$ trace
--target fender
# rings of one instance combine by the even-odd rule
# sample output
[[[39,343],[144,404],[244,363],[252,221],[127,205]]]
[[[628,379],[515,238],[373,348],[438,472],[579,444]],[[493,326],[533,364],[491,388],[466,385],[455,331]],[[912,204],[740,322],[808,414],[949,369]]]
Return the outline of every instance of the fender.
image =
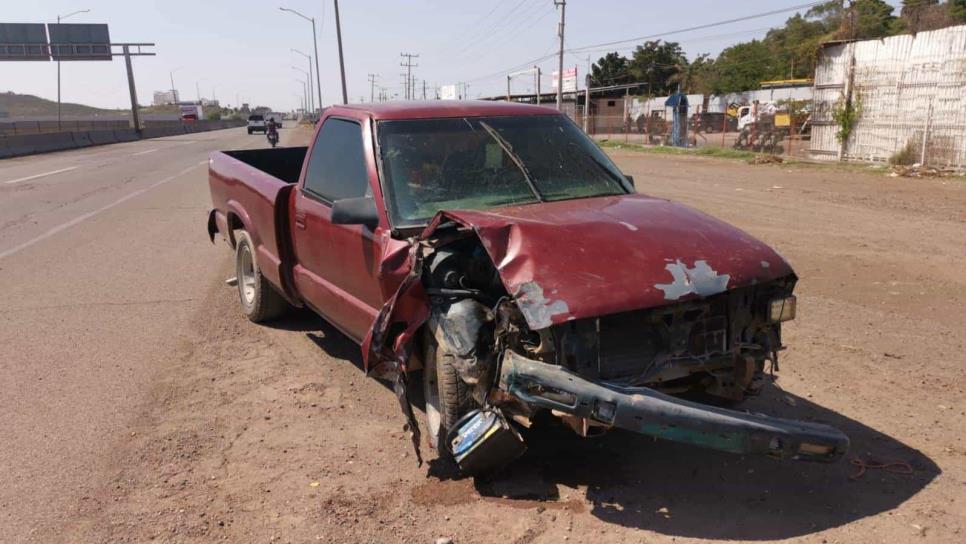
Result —
[[[237,217],[242,224],[242,228],[248,233],[257,249],[261,244],[260,236],[252,227],[251,219],[248,213],[238,201],[234,200],[229,200],[226,204],[227,211],[226,216],[229,217],[233,214]],[[236,242],[233,231],[230,227],[231,222],[228,220],[228,237],[232,247],[235,247]]]

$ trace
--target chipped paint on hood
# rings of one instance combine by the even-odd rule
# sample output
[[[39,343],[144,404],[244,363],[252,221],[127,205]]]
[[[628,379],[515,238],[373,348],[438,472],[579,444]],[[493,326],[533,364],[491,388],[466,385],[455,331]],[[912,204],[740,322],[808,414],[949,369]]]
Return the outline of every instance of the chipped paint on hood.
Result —
[[[695,294],[703,297],[707,297],[727,290],[730,274],[719,274],[709,266],[705,260],[699,260],[694,263],[694,267],[690,268],[679,260],[674,263],[667,264],[665,268],[671,275],[673,279],[672,283],[654,285],[665,293],[665,300],[677,300],[689,294]]]
[[[765,282],[793,274],[792,269],[781,256],[765,244],[737,228],[681,204],[637,194],[551,202],[481,211],[442,211],[427,228],[429,232],[446,217],[474,229],[497,268],[507,292],[515,295],[530,328],[537,330],[566,321],[664,305],[672,301],[708,296],[725,290]]]

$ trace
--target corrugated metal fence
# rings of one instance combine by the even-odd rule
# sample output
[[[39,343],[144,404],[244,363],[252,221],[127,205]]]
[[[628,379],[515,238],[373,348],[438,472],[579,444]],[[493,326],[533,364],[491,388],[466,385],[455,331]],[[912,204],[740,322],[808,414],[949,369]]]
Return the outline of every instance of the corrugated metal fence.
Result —
[[[811,152],[816,158],[885,161],[916,162],[931,166],[962,169],[966,164],[966,25],[933,31],[874,40],[828,45],[822,49],[816,71]],[[860,109],[856,124],[845,142],[839,142],[836,136],[840,128],[832,112],[841,107],[849,91]]]

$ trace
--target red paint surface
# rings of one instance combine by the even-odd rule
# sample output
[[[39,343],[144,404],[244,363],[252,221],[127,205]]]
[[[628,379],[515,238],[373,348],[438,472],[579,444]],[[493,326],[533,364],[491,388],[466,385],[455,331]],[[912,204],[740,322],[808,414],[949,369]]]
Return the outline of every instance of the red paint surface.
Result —
[[[510,207],[487,211],[451,211],[444,214],[463,224],[474,228],[497,267],[509,294],[517,294],[525,283],[537,282],[548,304],[563,300],[569,311],[553,315],[552,323],[674,303],[655,285],[671,283],[673,279],[666,266],[679,260],[691,268],[697,260],[705,260],[718,274],[729,274],[728,289],[776,279],[793,273],[787,262],[767,245],[735,227],[678,203],[641,195],[624,195]]]

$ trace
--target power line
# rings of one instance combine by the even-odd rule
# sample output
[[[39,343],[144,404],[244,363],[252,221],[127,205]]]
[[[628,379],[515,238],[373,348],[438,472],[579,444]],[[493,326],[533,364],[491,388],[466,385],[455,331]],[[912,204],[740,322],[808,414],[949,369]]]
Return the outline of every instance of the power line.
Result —
[[[482,42],[487,41],[501,24],[509,19],[511,15],[512,15],[529,0],[521,0],[518,3],[495,22],[484,30],[477,39],[471,40],[458,50],[456,51],[456,55],[461,55],[471,48]]]
[[[716,22],[658,33],[629,39],[593,44],[566,50],[565,53],[573,53],[625,43],[658,38],[666,36],[710,28],[769,16],[818,6],[826,2],[818,1],[789,7]],[[484,80],[504,75],[508,72],[514,71],[538,62],[544,61],[557,56],[556,52],[517,64],[512,67],[501,70],[483,76],[464,80],[471,82]]]
[[[452,35],[452,37],[447,44],[446,50],[452,50],[450,46],[452,42],[459,41],[465,44],[467,39],[473,39],[478,35],[482,28],[482,23],[487,19],[508,0],[498,0],[487,14],[474,21],[472,29],[468,33],[462,32]]]

